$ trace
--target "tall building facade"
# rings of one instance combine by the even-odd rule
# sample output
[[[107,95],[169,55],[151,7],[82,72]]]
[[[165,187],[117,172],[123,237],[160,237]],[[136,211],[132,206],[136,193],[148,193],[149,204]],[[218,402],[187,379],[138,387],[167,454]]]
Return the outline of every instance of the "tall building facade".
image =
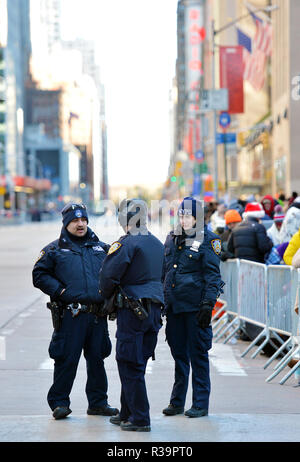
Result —
[[[40,48],[43,53],[49,55],[54,51],[56,44],[60,42],[61,38],[61,0],[33,0],[31,3],[31,14],[34,26],[32,31],[33,37],[33,41],[34,53],[37,53]]]
[[[96,120],[99,116],[99,127],[95,126],[95,130],[99,132],[98,139],[94,138],[95,155],[93,159],[94,171],[93,186],[94,184],[94,194],[98,201],[101,199],[108,199],[108,185],[107,162],[107,130],[105,118],[105,89],[103,83],[101,82],[100,69],[96,62],[95,49],[94,41],[78,38],[74,40],[66,40],[62,41],[62,48],[68,50],[77,50],[81,53],[82,59],[82,73],[90,76],[93,80],[95,84],[97,92],[97,97],[99,105],[99,113],[95,115]],[[89,180],[83,175],[82,182],[84,183]],[[83,155],[82,162],[85,162],[85,156]]]
[[[26,86],[30,76],[31,41],[30,36],[30,5],[29,0],[13,0],[7,1],[1,0],[0,4],[1,16],[1,56],[0,60],[1,76],[0,127],[1,157],[0,168],[2,186],[0,190],[0,208],[25,213],[27,205],[27,195],[32,189],[27,186],[25,181],[26,165],[24,146],[26,127],[25,123],[26,111]]]
[[[300,160],[299,153],[300,133],[299,129],[300,119],[300,82],[299,59],[299,45],[300,33],[298,23],[300,15],[300,4],[295,0],[279,0],[274,3],[279,7],[273,14],[273,22],[274,36],[271,83],[272,91],[272,108],[273,124],[272,149],[272,161],[273,167],[272,192],[282,191],[289,195],[294,191],[300,193]]]
[[[300,79],[298,61],[299,28],[296,23],[300,13],[300,6],[298,0],[254,0],[242,2],[238,0],[193,0],[179,0],[178,4],[177,25],[178,54],[176,72],[177,98],[173,98],[173,110],[176,115],[174,142],[176,148],[170,159],[169,177],[165,187],[172,197],[188,193],[194,193],[195,170],[200,173],[201,197],[213,197],[216,189],[214,181],[217,177],[217,190],[220,196],[231,197],[285,193],[288,197],[293,191],[300,192],[299,168],[300,162],[298,153],[300,110]],[[242,92],[233,96],[242,99],[241,109],[229,111],[230,121],[226,128],[221,123],[221,111],[216,111],[216,121],[213,111],[199,112],[201,121],[198,129],[196,122],[192,123],[187,114],[187,105],[191,103],[188,91],[187,74],[188,59],[187,54],[187,41],[191,39],[186,28],[188,6],[203,6],[204,34],[201,75],[199,89],[199,107],[203,98],[202,90],[215,88],[219,90],[224,84],[224,62],[221,56],[225,49],[230,53],[240,51],[242,70]],[[218,141],[227,137],[231,142]],[[231,76],[237,72],[232,67]],[[232,88],[228,88],[232,98]],[[195,165],[200,159],[200,166]]]
[[[201,136],[203,122],[200,112],[200,94],[203,87],[203,68],[205,36],[205,14],[206,0],[179,0],[177,7],[177,50],[176,73],[171,92],[171,114],[173,138],[168,178],[164,190],[164,196],[171,199],[193,194],[199,196],[201,192],[201,174],[203,167],[198,160],[196,154],[202,150]]]
[[[106,140],[104,89],[100,79],[100,71],[95,58],[95,47],[93,42],[79,38],[75,40],[62,40],[61,0],[33,0],[31,4],[33,23],[32,31],[33,49],[33,79],[28,101],[31,111],[28,123],[32,130],[26,147],[30,157],[36,157],[39,163],[45,163],[60,199],[66,201],[71,197],[80,198],[92,208],[99,208],[99,202],[107,195]],[[50,99],[53,103],[45,106],[44,101]],[[33,96],[35,104],[29,103]],[[54,159],[50,163],[50,153]],[[56,126],[56,134],[52,131]],[[34,140],[35,134],[38,141]]]

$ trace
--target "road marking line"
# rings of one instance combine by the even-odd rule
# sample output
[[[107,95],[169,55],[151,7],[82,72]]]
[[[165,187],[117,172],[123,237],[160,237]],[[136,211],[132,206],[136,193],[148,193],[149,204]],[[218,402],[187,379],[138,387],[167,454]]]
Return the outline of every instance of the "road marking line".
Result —
[[[50,358],[48,358],[42,362],[39,367],[40,370],[53,370],[54,368],[54,360]]]
[[[220,375],[225,376],[246,376],[248,375],[241,365],[238,362],[235,357],[231,347],[228,345],[213,343],[213,347],[210,351],[210,359],[212,364],[217,370]]]
[[[152,374],[152,359],[150,362],[150,359],[147,363],[146,370],[146,374]]]
[[[1,336],[0,337],[0,360],[6,360],[6,341],[5,337]]]

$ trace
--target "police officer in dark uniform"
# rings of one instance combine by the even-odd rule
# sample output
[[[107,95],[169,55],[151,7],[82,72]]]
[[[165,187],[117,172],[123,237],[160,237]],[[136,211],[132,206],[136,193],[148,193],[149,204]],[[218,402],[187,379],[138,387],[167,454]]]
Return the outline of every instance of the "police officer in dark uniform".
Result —
[[[217,235],[209,231],[204,223],[204,209],[202,202],[187,196],[180,205],[178,212],[180,222],[177,228],[168,235],[165,244],[164,277],[165,312],[167,317],[166,330],[166,337],[175,361],[175,379],[169,405],[162,411],[165,415],[170,416],[183,413],[188,385],[190,365],[192,369],[192,407],[184,413],[188,417],[200,417],[208,414],[210,390],[209,362],[208,353],[212,345],[212,333],[211,322],[212,310],[224,284],[221,279],[219,267],[220,262],[221,242]]]
[[[54,361],[54,375],[53,384],[48,393],[48,403],[53,412],[53,416],[56,420],[67,417],[71,413],[69,397],[75,377],[82,349],[86,360],[87,374],[86,393],[88,401],[87,414],[92,415],[103,415],[110,416],[118,414],[118,409],[110,407],[107,402],[108,383],[103,359],[110,355],[112,347],[108,332],[107,317],[101,317],[99,313],[104,301],[99,292],[98,281],[99,272],[109,247],[108,245],[100,241],[93,231],[88,226],[88,217],[86,207],[82,204],[67,204],[62,211],[63,225],[59,239],[49,244],[42,250],[38,259],[33,268],[33,285],[49,296],[52,302],[48,304],[56,321],[55,329],[53,333],[49,348],[49,355]]]
[[[122,430],[129,431],[150,431],[150,415],[145,380],[145,372],[148,359],[153,356],[157,341],[157,337],[161,324],[161,308],[163,301],[162,270],[163,266],[164,250],[163,244],[153,235],[149,232],[146,226],[147,218],[147,208],[145,202],[138,199],[123,200],[119,209],[118,219],[126,234],[111,246],[100,273],[100,289],[105,298],[109,299],[115,292],[117,287],[121,287],[123,295],[140,304],[146,312],[147,318],[141,319],[125,302],[124,307],[117,309],[116,356],[121,384],[121,405],[120,414],[110,418],[111,423],[120,425]]]

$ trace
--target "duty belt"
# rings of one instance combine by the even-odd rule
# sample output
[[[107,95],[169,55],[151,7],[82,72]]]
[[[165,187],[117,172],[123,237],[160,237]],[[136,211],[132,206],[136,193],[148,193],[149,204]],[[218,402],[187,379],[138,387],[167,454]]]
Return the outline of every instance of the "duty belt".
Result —
[[[65,309],[69,309],[71,311],[72,317],[76,317],[80,312],[83,313],[91,313],[96,315],[100,315],[100,310],[102,306],[101,304],[88,304],[88,305],[77,303],[72,303],[65,306]]]

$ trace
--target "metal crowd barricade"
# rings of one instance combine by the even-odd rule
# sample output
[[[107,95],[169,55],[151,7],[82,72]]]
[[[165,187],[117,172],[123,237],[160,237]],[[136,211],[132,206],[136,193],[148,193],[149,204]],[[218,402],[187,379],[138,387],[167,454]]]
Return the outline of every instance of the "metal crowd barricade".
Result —
[[[239,275],[239,265],[240,263],[238,259],[230,259],[225,262],[221,262],[220,269],[222,279],[225,283],[224,292],[221,296],[220,299],[224,304],[226,311],[213,326],[213,332],[218,326],[218,328],[214,333],[214,340],[217,341],[225,335],[230,330],[230,334],[225,339],[223,343],[227,343],[235,334],[240,329],[240,320],[238,314],[238,287],[237,283]],[[217,312],[212,321],[217,317],[218,313]]]
[[[270,333],[268,324],[267,309],[267,267],[265,264],[244,260],[240,260],[240,267],[238,285],[238,301],[240,318],[253,324],[263,327],[263,329],[256,338],[255,338],[241,355],[243,357],[256,345],[259,340],[265,338],[256,351],[252,354],[251,358],[255,358],[258,354],[270,340]]]
[[[228,260],[220,266],[222,277],[225,283],[224,293],[222,297],[226,300],[227,304],[226,312],[213,327],[214,330],[220,322],[222,324],[214,334],[214,340],[217,341],[235,325],[229,336],[225,339],[224,343],[228,342],[233,335],[242,327],[242,322],[249,322],[263,328],[259,334],[250,344],[246,350],[242,353],[242,357],[246,355],[260,340],[265,339],[251,356],[254,359],[269,341],[277,349],[272,340],[272,336],[276,338],[283,344],[281,337],[277,334],[275,330],[270,330],[269,325],[269,321],[267,309],[268,305],[267,299],[268,295],[267,284],[267,274],[268,268],[265,264],[244,260],[235,259],[233,260]]]
[[[290,335],[286,342],[280,347],[264,366],[266,368],[279,354],[288,349],[288,351],[274,368],[275,372],[270,375],[265,381],[269,382],[281,372],[288,364],[295,355],[297,355],[300,349],[299,326],[299,315],[293,310],[297,292],[299,301],[300,281],[300,269],[296,270],[289,266],[283,266],[281,267],[269,267],[269,313],[271,329],[284,334]],[[289,377],[296,371],[299,366],[297,362],[281,380],[279,384],[284,384]]]
[[[278,355],[284,356],[275,367],[275,372],[265,380],[269,382],[287,366],[291,359],[298,355],[298,361],[281,380],[282,385],[300,366],[299,356],[300,352],[300,316],[293,311],[297,293],[300,301],[300,269],[296,270],[290,266],[282,265],[267,265],[246,260],[232,259],[220,264],[221,275],[225,285],[222,297],[224,313],[220,318],[218,311],[212,320],[219,319],[213,326],[214,334],[214,340],[217,341],[221,338],[231,329],[230,335],[226,337],[224,344],[228,341],[242,325],[243,320],[262,327],[262,331],[250,344],[241,356],[245,356],[259,341],[264,340],[250,358],[255,358],[268,342],[275,348],[275,352],[264,365],[266,369]],[[280,342],[280,347],[273,342],[275,337]],[[284,335],[288,338],[285,342],[280,335]]]

